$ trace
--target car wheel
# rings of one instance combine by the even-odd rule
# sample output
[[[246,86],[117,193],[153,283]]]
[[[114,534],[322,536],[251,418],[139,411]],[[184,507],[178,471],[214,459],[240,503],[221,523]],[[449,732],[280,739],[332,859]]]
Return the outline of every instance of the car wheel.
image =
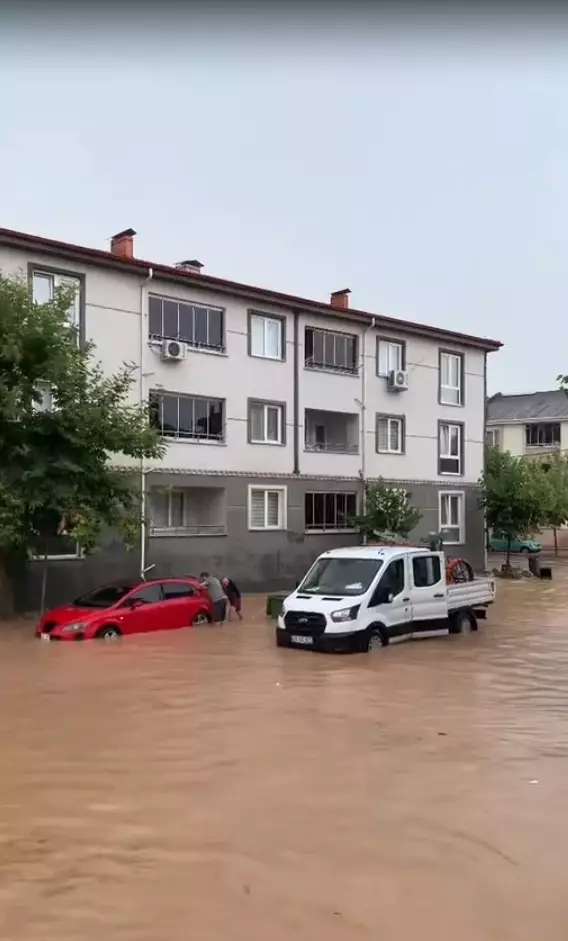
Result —
[[[522,546],[520,550],[521,553],[527,553],[527,555],[530,551],[529,547],[525,546]]]
[[[477,623],[475,616],[472,612],[458,612],[452,619],[450,630],[450,633],[461,634],[470,633],[477,630]]]
[[[117,627],[109,625],[100,629],[100,630],[97,634],[97,638],[107,641],[117,640],[121,635],[120,631]]]
[[[192,626],[197,626],[207,624],[211,624],[212,620],[211,616],[206,612],[202,611],[195,615],[192,621]]]
[[[363,640],[362,648],[364,652],[370,653],[378,651],[385,645],[383,637],[380,631],[376,629],[372,629]]]

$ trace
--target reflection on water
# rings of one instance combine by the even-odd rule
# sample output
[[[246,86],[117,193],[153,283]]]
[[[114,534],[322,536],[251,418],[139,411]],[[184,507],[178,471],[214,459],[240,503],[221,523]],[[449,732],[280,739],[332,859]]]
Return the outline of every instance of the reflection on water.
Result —
[[[397,646],[374,655],[343,657],[277,649],[262,614],[226,627],[130,638],[115,644],[42,644],[9,628],[0,635],[0,745],[0,937],[5,941],[281,941],[388,939],[567,941],[568,911],[565,894],[568,778],[568,574],[552,582],[499,585],[499,600],[479,634]]]

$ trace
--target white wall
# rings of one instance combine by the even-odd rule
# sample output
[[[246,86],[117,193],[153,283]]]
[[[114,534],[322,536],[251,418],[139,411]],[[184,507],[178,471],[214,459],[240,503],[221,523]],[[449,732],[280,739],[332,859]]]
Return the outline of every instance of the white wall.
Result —
[[[451,345],[403,334],[389,338],[406,340],[409,391],[389,394],[385,379],[376,376],[376,329],[365,331],[363,327],[327,316],[301,315],[299,335],[300,387],[300,473],[317,476],[357,477],[361,469],[361,455],[304,452],[304,414],[306,408],[362,414],[358,401],[366,400],[366,475],[405,480],[459,480],[438,475],[438,419],[465,422],[465,472],[460,481],[476,483],[483,467],[484,419],[484,353],[456,346],[456,352],[465,352],[465,403],[462,408],[438,404],[438,348],[451,349]],[[226,355],[189,350],[186,361],[165,364],[147,342],[147,286],[143,292],[144,374],[144,394],[157,385],[174,392],[213,396],[226,399],[226,442],[222,444],[195,442],[172,442],[161,465],[168,468],[289,474],[293,472],[293,314],[264,303],[260,309],[286,318],[286,360],[279,362],[248,357],[248,306],[258,309],[258,304],[216,293],[206,286],[175,285],[155,279],[149,287],[153,293],[226,308]],[[141,293],[145,274],[131,275],[62,259],[60,266],[52,256],[0,247],[0,268],[3,272],[27,274],[28,262],[86,276],[86,334],[94,343],[107,374],[117,371],[123,361],[140,363]],[[365,356],[366,382],[363,390],[362,369],[355,377],[304,368],[304,330],[306,326],[325,327],[359,335],[361,356]],[[249,445],[247,437],[247,398],[287,402],[287,442],[285,446]],[[406,419],[406,455],[378,455],[375,446],[375,413],[404,414]],[[139,400],[140,390],[138,383],[131,393],[133,401]]]

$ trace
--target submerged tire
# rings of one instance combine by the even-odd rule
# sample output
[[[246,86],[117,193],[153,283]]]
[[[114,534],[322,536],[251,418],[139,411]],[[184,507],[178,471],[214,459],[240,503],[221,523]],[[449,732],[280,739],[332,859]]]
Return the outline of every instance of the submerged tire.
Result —
[[[364,638],[362,642],[361,648],[363,652],[370,653],[378,651],[383,647],[386,646],[383,635],[380,630],[375,628],[370,630]]]
[[[450,633],[457,634],[463,634],[470,633],[477,630],[477,621],[472,611],[461,611],[453,615],[450,625]]]
[[[121,636],[120,630],[116,627],[112,625],[108,625],[108,626],[101,628],[97,634],[97,638],[108,641],[115,640]]]

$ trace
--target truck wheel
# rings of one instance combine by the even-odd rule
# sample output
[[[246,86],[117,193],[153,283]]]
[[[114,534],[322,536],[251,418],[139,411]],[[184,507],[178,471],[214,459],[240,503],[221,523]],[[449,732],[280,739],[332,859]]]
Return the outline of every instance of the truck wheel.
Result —
[[[450,633],[460,634],[469,633],[477,630],[477,622],[473,612],[464,611],[460,612],[457,612],[452,619],[450,629]]]
[[[371,653],[380,650],[385,644],[384,639],[381,633],[378,629],[373,629],[367,634],[362,643],[362,648],[363,652]]]

